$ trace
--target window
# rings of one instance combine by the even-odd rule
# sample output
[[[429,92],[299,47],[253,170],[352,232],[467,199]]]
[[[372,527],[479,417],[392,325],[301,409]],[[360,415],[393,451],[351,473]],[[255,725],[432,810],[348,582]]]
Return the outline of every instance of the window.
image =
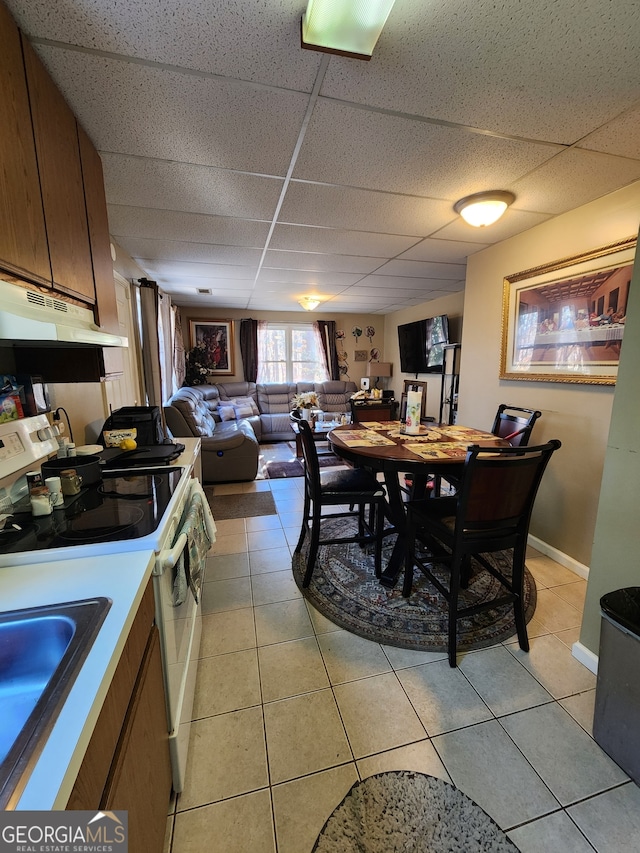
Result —
[[[320,335],[314,324],[303,324],[266,323],[259,326],[258,333],[258,345],[259,357],[257,382],[261,383],[272,382],[280,383],[293,382],[323,382],[329,379],[321,344]]]

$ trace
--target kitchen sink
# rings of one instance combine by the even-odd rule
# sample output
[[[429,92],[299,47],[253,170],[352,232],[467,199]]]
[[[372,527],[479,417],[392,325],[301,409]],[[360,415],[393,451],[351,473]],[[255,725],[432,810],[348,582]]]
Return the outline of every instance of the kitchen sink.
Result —
[[[14,808],[69,692],[111,606],[111,599],[94,598],[40,607],[0,613],[0,706],[2,710],[2,725],[0,729],[0,809]]]

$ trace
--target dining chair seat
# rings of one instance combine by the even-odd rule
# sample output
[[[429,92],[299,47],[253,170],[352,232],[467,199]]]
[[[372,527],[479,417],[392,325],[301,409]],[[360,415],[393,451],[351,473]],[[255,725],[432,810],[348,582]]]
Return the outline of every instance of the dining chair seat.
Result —
[[[373,542],[375,549],[374,563],[376,578],[381,576],[382,546],[386,508],[386,490],[371,472],[363,468],[352,468],[344,470],[320,470],[317,449],[310,426],[306,421],[300,421],[299,426],[305,472],[304,478],[305,486],[303,516],[300,536],[295,549],[296,554],[300,552],[311,525],[310,541],[303,586],[308,587],[312,577],[320,545],[359,543],[362,547]],[[357,533],[338,537],[329,535],[321,536],[323,522],[336,518],[353,518],[357,526]],[[323,513],[323,507],[342,507],[341,510]]]
[[[448,654],[450,666],[455,667],[457,663],[457,621],[508,603],[513,605],[515,626],[521,650],[529,651],[524,608],[524,585],[525,555],[531,514],[541,479],[552,454],[561,446],[560,440],[552,440],[544,445],[527,447],[489,448],[473,445],[468,450],[459,492],[453,497],[430,498],[408,502],[405,574],[402,595],[410,596],[415,565],[448,603]],[[469,585],[472,558],[507,590],[503,596],[468,606],[459,606],[460,591]],[[504,573],[484,556],[496,552],[510,553],[510,566]],[[435,563],[448,569],[448,582],[437,577],[433,567]]]

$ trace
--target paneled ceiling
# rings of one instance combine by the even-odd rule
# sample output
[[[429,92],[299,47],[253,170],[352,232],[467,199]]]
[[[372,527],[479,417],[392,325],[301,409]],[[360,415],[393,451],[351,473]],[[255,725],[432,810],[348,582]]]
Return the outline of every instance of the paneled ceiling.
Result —
[[[330,313],[389,313],[463,289],[468,255],[640,179],[640,5],[634,0],[504,0],[397,0],[370,63],[300,49],[301,0],[9,0],[7,4],[35,47],[103,157],[111,235],[178,305],[296,312],[301,295],[317,295]],[[486,229],[471,228],[452,209],[459,197],[490,189],[511,190],[517,200],[498,223]]]

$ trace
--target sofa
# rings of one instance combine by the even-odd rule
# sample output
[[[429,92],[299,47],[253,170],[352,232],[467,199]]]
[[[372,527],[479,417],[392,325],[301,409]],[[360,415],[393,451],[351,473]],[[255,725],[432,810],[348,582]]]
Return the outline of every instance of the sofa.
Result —
[[[318,408],[326,412],[348,412],[350,398],[357,390],[355,383],[344,381],[329,381],[321,383],[255,383],[242,381],[180,388],[164,407],[166,425],[175,438],[198,436],[202,439],[202,469],[204,483],[235,482],[253,480],[257,474],[260,442],[292,440],[294,436],[290,424],[294,396],[305,391],[315,391],[318,397]]]

